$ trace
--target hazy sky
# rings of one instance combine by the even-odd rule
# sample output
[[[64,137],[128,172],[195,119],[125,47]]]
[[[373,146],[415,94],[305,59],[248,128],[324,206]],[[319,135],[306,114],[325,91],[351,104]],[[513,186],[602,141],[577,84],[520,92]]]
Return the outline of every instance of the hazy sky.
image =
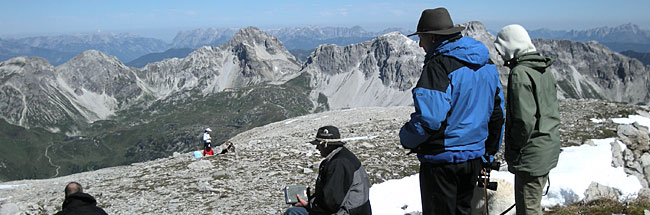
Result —
[[[650,0],[602,0],[580,1],[575,0],[517,1],[461,1],[457,0],[435,1],[410,0],[346,1],[339,0],[317,1],[297,0],[251,1],[243,0],[213,1],[119,0],[107,0],[103,1],[89,0],[0,0],[0,37],[15,37],[103,31],[108,32],[129,32],[149,37],[155,37],[170,41],[179,30],[213,27],[237,27],[256,26],[262,29],[311,25],[348,27],[358,25],[363,27],[367,30],[376,31],[390,27],[400,27],[411,30],[415,29],[421,11],[426,8],[447,7],[456,24],[474,20],[482,21],[490,30],[497,31],[506,24],[518,23],[529,29],[547,28],[554,29],[584,29],[605,26],[614,26],[632,22],[645,29],[650,29]]]

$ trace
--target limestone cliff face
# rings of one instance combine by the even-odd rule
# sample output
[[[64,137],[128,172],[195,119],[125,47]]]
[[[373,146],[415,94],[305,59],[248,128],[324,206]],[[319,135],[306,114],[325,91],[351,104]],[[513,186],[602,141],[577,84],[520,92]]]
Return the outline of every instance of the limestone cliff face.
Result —
[[[323,95],[328,99],[330,108],[335,109],[368,106],[384,106],[407,105],[412,103],[410,89],[414,87],[421,72],[424,58],[424,51],[418,47],[417,42],[409,39],[399,33],[395,32],[383,35],[372,40],[357,44],[341,47],[333,45],[321,45],[315,50],[304,65],[302,71],[311,74],[312,79],[311,84],[313,90],[311,95],[315,100],[319,95]]]
[[[40,127],[59,132],[59,128],[52,126],[59,122],[68,124],[71,128],[76,124],[85,122],[83,115],[74,105],[57,87],[55,67],[51,66],[47,61],[41,58],[37,58],[17,57],[4,62],[0,63],[0,109],[2,118],[9,123],[29,128],[32,127]]]
[[[647,104],[650,100],[649,92],[650,88],[649,74],[647,68],[638,60],[624,56],[618,53],[614,52],[602,45],[592,42],[582,43],[563,40],[552,40],[534,39],[534,43],[541,54],[555,58],[556,60],[552,67],[558,83],[558,89],[563,93],[564,97],[573,98],[592,98],[623,102],[636,104],[641,103]]]

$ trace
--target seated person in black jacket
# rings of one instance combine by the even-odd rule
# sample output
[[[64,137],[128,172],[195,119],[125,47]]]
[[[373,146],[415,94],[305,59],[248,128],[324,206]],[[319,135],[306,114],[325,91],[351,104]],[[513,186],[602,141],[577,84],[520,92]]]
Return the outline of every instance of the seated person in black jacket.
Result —
[[[343,146],[338,128],[331,126],[326,126],[318,129],[316,139],[309,143],[315,145],[324,159],[319,166],[319,173],[316,182],[314,195],[310,196],[308,202],[298,197],[299,202],[285,212],[288,215],[303,215],[308,214],[312,215],[323,214],[338,214],[367,215],[372,213],[369,198],[369,180],[366,172],[358,158],[351,152]]]
[[[107,213],[102,209],[96,206],[96,200],[90,195],[83,192],[83,188],[79,183],[75,182],[70,182],[65,188],[65,199],[62,206],[62,210],[55,215],[79,214],[77,215],[107,215]]]

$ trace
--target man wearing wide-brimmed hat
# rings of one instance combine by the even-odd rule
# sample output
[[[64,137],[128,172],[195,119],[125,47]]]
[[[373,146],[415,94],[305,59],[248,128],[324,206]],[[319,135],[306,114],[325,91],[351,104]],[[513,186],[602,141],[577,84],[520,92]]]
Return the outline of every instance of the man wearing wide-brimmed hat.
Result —
[[[318,129],[315,139],[309,142],[317,147],[322,157],[326,157],[319,166],[319,174],[316,182],[314,195],[310,196],[308,202],[297,196],[299,202],[294,205],[295,207],[288,209],[284,214],[291,215],[318,214],[336,214],[367,215],[371,214],[371,207],[369,199],[369,179],[366,172],[358,158],[344,146],[345,142],[342,141],[338,128],[334,126],[325,126]]]
[[[445,8],[423,10],[415,33],[408,36],[419,35],[419,45],[427,52],[421,76],[412,92],[414,101],[415,113],[411,114],[411,119],[400,130],[400,141],[403,147],[415,151],[420,162],[420,184],[423,214],[471,214],[470,203],[483,162],[492,162],[493,156],[498,150],[501,144],[501,138],[504,119],[504,103],[501,84],[496,66],[490,61],[488,49],[484,44],[472,38],[462,36],[463,27],[455,27],[448,12]]]

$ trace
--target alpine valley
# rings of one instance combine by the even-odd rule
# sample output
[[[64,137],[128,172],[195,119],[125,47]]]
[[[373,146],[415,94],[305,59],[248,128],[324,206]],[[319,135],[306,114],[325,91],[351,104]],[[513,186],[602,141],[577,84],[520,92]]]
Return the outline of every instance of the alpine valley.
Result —
[[[218,46],[204,46],[195,49],[183,58],[173,58],[147,64],[140,68],[126,66],[117,58],[95,50],[85,51],[60,65],[54,66],[44,59],[36,57],[14,57],[0,64],[0,180],[49,178],[108,167],[147,161],[170,156],[175,152],[188,152],[201,145],[199,137],[206,126],[212,128],[217,143],[221,143],[245,131],[274,122],[318,112],[366,107],[412,106],[411,92],[421,72],[424,53],[417,43],[398,32],[387,33],[363,42],[342,46],[328,44],[318,46],[303,62],[290,53],[280,41],[269,33],[253,27],[236,30],[230,40]],[[650,85],[648,72],[650,68],[639,61],[622,55],[594,42],[576,42],[561,40],[536,39],[534,43],[542,54],[556,58],[552,71],[558,80],[559,98],[596,99],[633,104],[648,104]],[[502,82],[506,86],[508,70],[498,56],[493,45],[494,38],[479,21],[461,24],[466,27],[465,35],[474,37],[489,47],[492,61],[499,65]]]

